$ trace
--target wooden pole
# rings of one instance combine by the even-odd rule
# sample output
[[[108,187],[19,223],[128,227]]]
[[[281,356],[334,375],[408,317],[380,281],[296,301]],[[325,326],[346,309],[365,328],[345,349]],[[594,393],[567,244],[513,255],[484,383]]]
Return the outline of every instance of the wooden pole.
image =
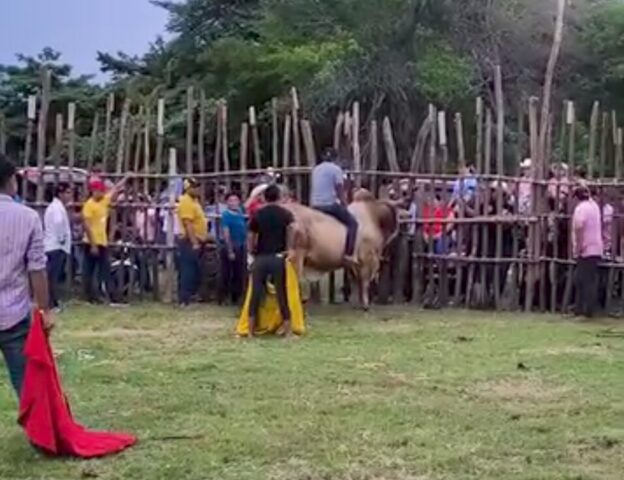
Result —
[[[362,184],[362,180],[361,173],[362,169],[361,158],[359,134],[360,128],[360,104],[356,101],[353,105],[353,112],[352,116],[353,120],[352,125],[352,147],[354,163],[353,165],[355,173],[355,184],[357,188],[361,188]]]
[[[301,147],[299,119],[299,111],[300,107],[296,88],[291,88],[292,106],[292,123],[293,133],[294,161],[295,167],[301,167]],[[296,196],[298,200],[301,200],[302,194],[302,178],[300,174],[296,174]]]
[[[254,166],[256,170],[260,170],[262,165],[261,161],[261,157],[259,135],[256,114],[255,107],[251,106],[249,109],[249,126],[251,130],[251,133],[254,151]]]
[[[455,126],[458,157],[458,164],[462,173],[459,179],[459,192],[460,190],[458,214],[459,219],[465,218],[465,207],[464,180],[463,171],[466,166],[465,150],[463,132],[463,123],[461,113],[456,113],[455,118]],[[461,291],[463,284],[464,264],[456,264],[456,276],[454,294],[454,305],[459,305],[461,300]],[[457,227],[457,243],[462,249],[465,243],[464,239],[465,225],[459,224]]]
[[[218,101],[216,108],[216,136],[213,165],[214,171],[218,174],[221,170],[222,144],[222,110],[221,101]]]
[[[600,178],[605,178],[606,172],[607,147],[608,131],[608,126],[609,116],[607,112],[602,112],[601,136],[600,159]]]
[[[194,129],[194,120],[195,108],[194,89],[192,85],[187,88],[187,103],[186,114],[187,118],[186,135],[186,174],[193,175],[193,161]]]
[[[247,122],[243,123],[241,128],[240,145],[240,167],[242,178],[242,194],[245,199],[248,193],[248,182],[246,174],[247,169],[247,165],[248,147],[249,142],[248,138],[249,134],[249,128]]]
[[[221,110],[222,144],[222,153],[224,165],[224,172],[229,173],[230,171],[229,147],[228,134],[228,110],[227,101],[222,100],[221,106]],[[226,180],[227,189],[231,191],[231,180],[229,175]]]
[[[6,120],[6,118],[4,114],[0,113],[0,154],[5,155],[6,155],[7,147]]]
[[[37,102],[37,97],[33,95],[28,97],[27,112],[27,131],[26,135],[23,166],[25,169],[29,167],[32,153],[32,140],[36,116]],[[27,193],[27,179],[25,174],[22,180],[22,195],[25,197]]]
[[[370,133],[371,137],[371,154],[370,171],[377,172],[379,165],[379,152],[378,129],[378,125],[376,120],[372,120]],[[371,190],[374,195],[377,195],[377,175],[375,174],[372,179],[371,186]]]
[[[587,161],[588,163],[588,172],[589,178],[593,178],[594,174],[594,168],[596,151],[597,135],[598,123],[600,115],[600,105],[598,101],[595,101],[593,105],[590,122],[590,128],[589,149]]]
[[[333,148],[337,151],[340,149],[342,132],[345,121],[345,116],[343,112],[340,112],[337,117],[334,129],[334,135]]]
[[[146,175],[150,173],[151,153],[150,131],[151,117],[151,106],[148,101],[145,106],[143,140],[144,166],[143,170]],[[143,182],[143,189],[145,196],[149,196],[150,190],[149,179],[145,178]],[[147,211],[145,211],[145,216],[147,219]]]
[[[504,118],[504,104],[502,78],[502,71],[500,65],[495,66],[495,92],[497,119],[496,167],[498,175],[504,175],[504,169],[503,160],[504,152],[504,129],[505,125]],[[504,289],[502,282],[506,280],[501,277],[501,267],[496,265],[494,270],[495,298],[495,304],[497,309],[502,308],[501,299],[501,294]],[[496,239],[495,252],[496,258],[502,258],[502,224],[497,222],[496,229]],[[496,190],[497,213],[501,213],[503,209],[503,192],[500,186]]]
[[[278,110],[277,99],[273,98],[271,102],[272,120],[272,165],[274,169],[278,169],[279,157],[279,133]]]
[[[98,138],[99,130],[99,115],[97,110],[94,115],[91,133],[90,143],[87,161],[87,171],[91,171],[93,167],[95,157],[97,149]]]
[[[169,193],[169,208],[167,213],[168,217],[167,227],[167,246],[168,248],[166,260],[167,276],[167,285],[168,299],[169,303],[173,303],[175,298],[175,271],[174,252],[175,244],[174,229],[176,198],[174,188],[170,188]],[[173,179],[177,173],[177,153],[175,148],[169,149],[169,180]]]
[[[199,164],[199,169],[200,173],[205,173],[207,168],[206,164],[205,145],[206,117],[206,95],[203,89],[200,92],[199,115],[198,135],[197,144],[197,148]],[[202,196],[206,190],[202,188]]]
[[[42,93],[39,117],[38,121],[37,142],[37,165],[40,172],[44,169],[47,152],[47,122],[50,102],[51,78],[51,71],[44,67],[42,74]],[[44,188],[43,175],[40,175],[37,187],[37,202],[42,202],[44,199]]]
[[[130,108],[130,102],[129,98],[126,98],[123,104],[119,132],[119,138],[118,142],[116,162],[116,166],[115,170],[117,174],[121,173],[123,168],[126,138],[126,130],[128,126],[128,120]]]
[[[389,117],[386,116],[383,121],[383,136],[386,153],[386,155],[391,172],[399,172],[400,170],[397,158],[397,153]]]
[[[282,159],[284,168],[288,168],[290,165],[290,149],[291,127],[291,116],[287,113],[285,120],[284,126],[283,145]]]
[[[115,103],[115,96],[113,92],[108,96],[106,109],[105,132],[104,144],[103,159],[103,168],[105,172],[110,171],[110,151],[109,153],[111,131],[112,121],[112,116],[114,111]]]
[[[435,163],[436,165],[437,133],[438,128],[437,125],[437,113],[435,108],[431,103],[429,106],[429,116],[431,127],[430,141],[429,158],[429,173],[434,174],[436,170]]]
[[[53,158],[55,170],[55,184],[58,185],[59,181],[59,177],[60,159],[63,148],[64,125],[64,121],[62,113],[57,113],[55,121],[55,143],[53,151]]]
[[[310,122],[307,120],[301,120],[301,127],[303,138],[304,145],[307,159],[307,164],[310,169],[314,167],[316,160],[316,152],[313,134],[312,128]],[[311,195],[311,189],[310,192]]]
[[[75,127],[76,119],[76,104],[72,102],[68,103],[68,113],[67,126],[69,143],[68,150],[69,182],[71,187],[73,188],[73,170],[75,166],[75,159],[76,137]]]
[[[156,158],[156,173],[161,174],[163,169],[164,141],[164,128],[165,106],[165,102],[164,98],[159,98],[157,106],[157,129]],[[162,183],[157,180],[156,187],[156,195],[159,196],[162,189]]]

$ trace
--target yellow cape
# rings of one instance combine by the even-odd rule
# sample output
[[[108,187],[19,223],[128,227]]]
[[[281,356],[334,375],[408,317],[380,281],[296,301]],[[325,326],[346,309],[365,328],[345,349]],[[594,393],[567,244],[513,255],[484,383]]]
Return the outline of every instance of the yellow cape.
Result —
[[[296,272],[292,264],[287,262],[286,271],[287,293],[291,316],[291,327],[294,334],[302,336],[305,332],[305,321],[303,308],[298,280]],[[256,335],[274,334],[282,326],[282,321],[276,296],[274,287],[270,285],[260,308],[258,316],[256,320]],[[252,282],[249,280],[245,301],[237,326],[236,331],[239,336],[248,336],[249,332],[249,310],[252,293]]]

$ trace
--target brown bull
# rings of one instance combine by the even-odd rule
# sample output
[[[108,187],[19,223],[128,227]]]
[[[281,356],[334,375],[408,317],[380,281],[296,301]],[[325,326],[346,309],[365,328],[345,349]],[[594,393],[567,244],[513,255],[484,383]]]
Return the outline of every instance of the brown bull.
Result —
[[[391,203],[375,200],[369,192],[361,191],[355,195],[353,203],[349,206],[349,210],[359,224],[354,255],[358,264],[350,269],[357,280],[362,307],[367,310],[370,305],[369,293],[371,282],[377,278],[379,271],[384,248],[398,232],[399,224],[397,210]],[[296,254],[295,263],[299,275],[310,280],[317,279],[322,275],[344,267],[344,253],[346,237],[346,227],[333,218],[310,208],[297,204],[287,204],[286,207],[294,214],[296,222]]]

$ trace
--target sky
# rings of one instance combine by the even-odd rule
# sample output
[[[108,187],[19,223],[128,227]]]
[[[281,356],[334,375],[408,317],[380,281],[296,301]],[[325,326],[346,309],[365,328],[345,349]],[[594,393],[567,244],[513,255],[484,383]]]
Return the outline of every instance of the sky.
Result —
[[[18,52],[33,56],[47,46],[61,52],[63,61],[74,66],[76,74],[95,74],[99,80],[104,78],[100,72],[96,56],[97,50],[114,53],[120,50],[130,54],[140,54],[145,52],[150,42],[154,40],[158,34],[164,34],[167,16],[165,11],[150,4],[148,0],[0,0],[0,64],[15,63],[15,56]]]

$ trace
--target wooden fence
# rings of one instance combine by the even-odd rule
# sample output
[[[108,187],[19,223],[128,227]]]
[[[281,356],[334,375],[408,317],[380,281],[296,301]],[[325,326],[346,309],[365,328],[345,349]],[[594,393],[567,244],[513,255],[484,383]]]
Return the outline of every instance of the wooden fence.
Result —
[[[604,258],[601,292],[602,304],[609,313],[617,313],[624,305],[624,244],[621,236],[623,137],[615,112],[604,111],[596,101],[587,125],[578,120],[574,102],[566,101],[561,116],[550,115],[543,158],[539,154],[538,98],[519,102],[516,115],[505,114],[501,72],[496,68],[495,103],[490,106],[478,97],[469,122],[458,112],[451,118],[431,104],[410,152],[397,152],[390,118],[362,120],[358,101],[336,116],[333,145],[345,162],[351,187],[367,187],[379,197],[392,199],[405,208],[401,235],[386,253],[375,296],[378,302],[411,303],[433,307],[462,306],[508,309],[568,311],[575,298],[569,224],[574,204],[569,191],[577,180],[574,169],[582,165],[587,171],[587,181],[609,218],[604,220],[613,245]],[[28,124],[22,157],[22,167],[42,172],[51,167],[52,183],[43,173],[33,182],[25,174],[21,192],[32,206],[42,210],[46,205],[44,192],[49,184],[68,180],[77,190],[75,213],[86,193],[74,167],[82,166],[113,181],[132,171],[129,187],[112,212],[110,231],[118,285],[126,299],[175,300],[175,182],[192,175],[200,181],[202,196],[218,236],[219,194],[225,190],[237,190],[245,197],[261,174],[278,174],[296,199],[306,204],[309,193],[309,175],[319,149],[294,87],[287,98],[273,100],[260,120],[253,106],[234,139],[225,100],[210,106],[205,94],[190,87],[186,93],[186,139],[182,157],[166,143],[166,99],[136,101],[109,96],[102,112],[93,117],[87,158],[76,159],[76,104],[67,104],[66,115],[56,114],[54,140],[49,142],[50,74],[43,71],[41,95],[27,99]],[[218,282],[218,255],[213,251],[206,256],[204,298],[213,298]],[[80,232],[76,227],[76,255],[68,273],[71,281],[79,282]],[[349,281],[338,282],[334,274],[327,283],[327,299],[335,302],[339,283],[348,296]],[[565,160],[568,168],[561,178],[548,179],[550,169]],[[539,159],[521,173],[523,158]],[[0,139],[6,139],[5,122],[0,122]],[[475,175],[458,175],[470,164]],[[443,207],[453,202],[453,218]],[[444,215],[432,218],[437,204]],[[440,239],[429,238],[441,230]],[[587,130],[579,140],[578,129]],[[470,133],[463,124],[473,125]]]

